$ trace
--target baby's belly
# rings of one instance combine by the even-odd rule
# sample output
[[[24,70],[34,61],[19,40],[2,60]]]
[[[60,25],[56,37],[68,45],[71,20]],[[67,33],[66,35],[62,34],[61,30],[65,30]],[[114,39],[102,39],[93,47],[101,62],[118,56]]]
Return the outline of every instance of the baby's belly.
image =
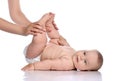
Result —
[[[61,46],[53,44],[48,44],[41,55],[41,60],[50,59],[55,59],[60,58],[64,56],[72,56],[74,51],[73,49],[69,47]]]

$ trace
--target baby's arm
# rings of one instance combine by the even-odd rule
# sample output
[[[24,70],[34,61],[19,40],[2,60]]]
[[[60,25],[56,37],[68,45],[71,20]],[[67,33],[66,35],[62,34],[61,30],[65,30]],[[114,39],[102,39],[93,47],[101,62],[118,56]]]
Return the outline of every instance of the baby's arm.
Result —
[[[59,45],[64,46],[70,46],[66,39],[64,37],[60,36],[58,41]]]
[[[68,59],[66,58],[62,58],[60,59],[46,60],[42,61],[34,62],[36,63],[29,64],[22,68],[22,70],[26,71],[35,70],[71,70],[75,68],[73,67],[72,63],[69,62],[72,62]]]

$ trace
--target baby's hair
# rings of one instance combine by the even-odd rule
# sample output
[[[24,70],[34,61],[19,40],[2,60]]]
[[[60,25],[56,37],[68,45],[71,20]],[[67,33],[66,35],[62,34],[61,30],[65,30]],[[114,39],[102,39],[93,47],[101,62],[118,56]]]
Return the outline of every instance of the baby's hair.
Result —
[[[101,53],[97,50],[96,49],[97,56],[98,54],[97,62],[97,66],[91,69],[90,71],[98,71],[101,67],[103,64],[103,57]]]
[[[98,56],[98,65],[96,69],[97,70],[99,70],[103,64],[103,58],[102,54],[98,51],[97,50]]]

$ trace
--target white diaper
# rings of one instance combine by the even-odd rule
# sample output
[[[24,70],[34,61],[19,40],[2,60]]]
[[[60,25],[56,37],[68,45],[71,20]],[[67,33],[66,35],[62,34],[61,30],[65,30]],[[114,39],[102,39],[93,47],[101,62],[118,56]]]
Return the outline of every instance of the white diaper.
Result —
[[[40,56],[39,56],[35,58],[31,58],[33,59],[26,58],[26,51],[28,47],[27,45],[24,49],[23,53],[24,53],[26,61],[29,63],[33,63],[37,61],[40,61]]]

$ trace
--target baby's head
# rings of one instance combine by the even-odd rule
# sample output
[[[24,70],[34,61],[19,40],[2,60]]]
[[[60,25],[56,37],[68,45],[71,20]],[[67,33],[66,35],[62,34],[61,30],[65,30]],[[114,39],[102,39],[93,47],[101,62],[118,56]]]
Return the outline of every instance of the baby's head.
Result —
[[[103,58],[100,52],[96,50],[79,50],[81,51],[77,51],[73,57],[73,61],[76,68],[77,69],[87,71],[96,71],[101,68],[101,67],[103,63]]]

